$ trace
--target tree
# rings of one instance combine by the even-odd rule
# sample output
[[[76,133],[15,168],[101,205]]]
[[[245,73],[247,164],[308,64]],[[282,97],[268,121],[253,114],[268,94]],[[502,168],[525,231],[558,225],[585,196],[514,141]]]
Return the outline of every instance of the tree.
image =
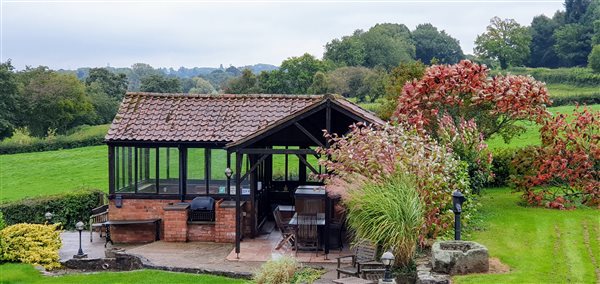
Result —
[[[178,78],[169,78],[163,75],[150,75],[145,77],[141,80],[140,91],[146,92],[167,93],[177,93],[182,91],[181,83]]]
[[[559,27],[559,23],[553,19],[548,18],[544,14],[533,18],[530,29],[532,36],[532,40],[530,46],[531,53],[530,62],[530,67],[558,67],[560,63],[557,55],[554,49],[555,40],[553,36],[555,30]]]
[[[144,63],[136,63],[131,66],[130,73],[128,77],[128,91],[136,91],[140,90],[141,84],[142,79],[151,75],[160,75],[159,71],[154,68],[148,64]]]
[[[432,59],[437,59],[439,63],[450,64],[454,64],[464,58],[464,55],[460,46],[459,41],[453,38],[444,31],[438,31],[436,27],[428,23],[418,25],[412,33],[412,38],[415,44],[416,50],[416,59],[421,61],[427,64],[431,64]]]
[[[86,86],[86,92],[93,107],[96,115],[94,120],[94,124],[101,124],[110,123],[113,119],[117,112],[120,100],[107,94],[104,89],[100,82],[93,82]]]
[[[600,73],[600,45],[595,45],[590,54],[588,60],[588,65],[594,72],[599,73]]]
[[[357,30],[350,36],[345,36],[340,39],[335,39],[325,45],[324,60],[329,60],[339,66],[362,66],[369,67],[382,66],[389,69],[397,65],[402,62],[408,62],[414,60],[415,56],[415,47],[410,35],[410,31],[405,25],[384,23],[386,24],[377,24],[364,33],[362,30]]]
[[[580,23],[587,11],[590,4],[591,4],[592,0],[566,0],[564,4],[565,8],[565,17],[566,23]]]
[[[402,92],[403,87],[406,83],[415,79],[420,79],[424,74],[426,66],[420,61],[416,61],[409,63],[403,63],[392,69],[385,79],[384,87],[385,89],[385,93],[383,103],[378,112],[379,117],[386,120],[390,119],[397,107],[398,102],[398,98]]]
[[[123,97],[127,89],[127,79],[125,75],[121,73],[119,74],[111,73],[108,69],[104,68],[93,68],[89,70],[88,76],[85,80],[86,87],[92,85],[90,84],[96,83],[100,89],[110,97],[114,98],[120,101]]]
[[[414,60],[415,56],[415,47],[410,35],[410,31],[405,25],[399,24],[377,24],[361,35],[365,48],[365,67],[384,66],[387,70],[392,68],[403,62],[409,62]]]
[[[192,88],[191,89],[190,88],[188,93],[197,94],[215,94],[216,92],[215,88],[206,80],[200,77],[195,77],[191,79],[193,83],[194,83]]]
[[[486,58],[498,60],[502,69],[506,69],[510,65],[521,65],[529,58],[530,52],[531,35],[526,27],[523,27],[513,19],[507,19],[503,20],[498,17],[495,17],[490,20],[490,25],[488,25],[485,33],[478,35],[475,41],[475,54]]]
[[[557,54],[561,61],[561,66],[585,66],[587,63],[587,59],[591,49],[591,35],[585,30],[587,30],[583,25],[574,23],[565,25],[557,29],[554,34],[555,43],[554,47]]]
[[[339,94],[345,97],[356,98],[360,101],[364,101],[365,97],[359,97],[359,89],[364,83],[365,78],[371,73],[374,72],[370,69],[365,67],[343,67],[335,69],[327,74],[327,80],[330,91],[334,93]]]
[[[258,86],[258,81],[256,77],[250,69],[244,69],[240,77],[233,78],[228,81],[225,88],[225,93],[238,94],[245,94],[260,93],[260,90]]]
[[[18,113],[19,109],[18,104],[19,99],[18,94],[18,84],[14,70],[10,60],[0,64],[0,140],[12,136],[14,129],[17,124],[17,121],[19,117]]]
[[[318,71],[314,76],[312,85],[309,87],[308,92],[310,94],[326,94],[328,91],[327,79],[324,73],[320,71]]]
[[[365,47],[363,42],[360,37],[364,32],[361,30],[356,30],[352,36],[345,36],[340,39],[334,39],[325,45],[325,52],[323,58],[325,60],[330,60],[338,65],[347,66],[363,66],[365,62]]]
[[[529,76],[501,75],[488,79],[489,70],[484,66],[464,60],[455,65],[435,65],[427,68],[422,78],[405,84],[398,99],[398,106],[394,115],[399,122],[405,122],[416,127],[427,134],[434,136],[438,133],[439,121],[441,117],[447,114],[452,116],[454,121],[458,122],[462,119],[466,121],[473,119],[485,139],[497,134],[508,140],[525,130],[516,121],[532,121],[539,122],[547,115],[546,106],[551,103],[546,88],[543,83],[535,80]]]
[[[20,80],[23,84],[22,95],[25,102],[25,106],[26,118],[25,123],[33,135],[41,137],[46,135],[50,131],[56,131],[56,133],[64,133],[69,129],[79,125],[86,124],[94,121],[95,117],[93,107],[85,93],[85,86],[73,75],[61,74],[49,70],[45,67],[39,67],[34,69],[29,68],[19,73]]]

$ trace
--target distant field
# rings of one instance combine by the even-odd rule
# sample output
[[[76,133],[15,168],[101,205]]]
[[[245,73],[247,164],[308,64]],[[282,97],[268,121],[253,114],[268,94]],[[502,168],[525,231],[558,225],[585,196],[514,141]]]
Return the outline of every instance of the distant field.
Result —
[[[570,97],[585,95],[596,95],[600,97],[600,86],[576,86],[565,84],[546,84],[551,98]]]

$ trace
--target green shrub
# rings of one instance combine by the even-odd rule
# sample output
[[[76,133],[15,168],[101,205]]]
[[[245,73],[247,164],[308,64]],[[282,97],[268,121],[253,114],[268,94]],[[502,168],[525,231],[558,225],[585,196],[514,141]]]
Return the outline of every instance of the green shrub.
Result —
[[[4,229],[6,226],[6,224],[4,220],[4,217],[1,211],[0,212],[0,230]]]
[[[91,209],[95,208],[103,203],[104,193],[96,190],[90,191],[83,191],[73,192],[64,194],[23,200],[0,205],[0,211],[4,214],[6,225],[11,225],[21,223],[42,223],[46,222],[44,215],[47,211],[55,215],[52,220],[53,223],[61,223],[67,229],[73,229],[78,221],[85,221],[89,218]]]
[[[51,269],[60,267],[59,258],[59,250],[62,245],[60,235],[59,224],[52,225],[32,224],[23,223],[10,226],[0,230],[1,249],[0,254],[3,261],[29,263],[27,264],[42,265],[47,269]]]
[[[32,152],[36,152],[74,148],[99,145],[104,144],[104,138],[108,129],[108,125],[98,125],[96,126],[81,126],[74,129],[65,135],[50,136],[45,138],[31,137],[26,129],[16,130],[12,137],[4,140],[0,144],[0,154],[10,154]]]
[[[511,163],[514,157],[517,150],[509,148],[501,148],[493,150],[492,170],[494,177],[493,181],[488,185],[495,186],[504,186],[508,184],[510,175]]]
[[[359,189],[350,190],[346,203],[348,207],[348,225],[354,232],[357,241],[365,239],[377,244],[384,250],[392,250],[395,256],[396,265],[401,266],[407,265],[414,255],[419,237],[419,233],[424,220],[424,206],[421,202],[414,178],[399,171],[391,175],[383,178],[380,182],[368,181]]]
[[[594,72],[599,73],[600,73],[600,45],[595,45],[589,55],[588,60],[588,67],[590,67]]]
[[[253,280],[258,284],[276,284],[291,283],[295,273],[299,265],[295,259],[291,257],[284,256],[276,260],[270,260],[263,264],[260,268],[255,274]]]

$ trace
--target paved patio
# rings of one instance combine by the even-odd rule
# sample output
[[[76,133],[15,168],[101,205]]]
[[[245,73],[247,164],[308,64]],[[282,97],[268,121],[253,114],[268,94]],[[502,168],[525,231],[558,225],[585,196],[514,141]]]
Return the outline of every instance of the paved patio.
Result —
[[[278,258],[284,255],[295,256],[298,260],[306,265],[323,267],[329,271],[319,283],[329,283],[336,275],[330,271],[335,269],[336,257],[350,253],[347,247],[342,250],[331,250],[327,260],[322,250],[318,255],[313,251],[300,251],[296,256],[291,246],[287,245],[278,250],[274,249],[281,237],[279,231],[275,230],[269,234],[262,235],[254,239],[245,239],[241,244],[241,251],[239,259],[235,253],[235,246],[231,244],[222,244],[207,242],[167,242],[161,241],[145,244],[117,244],[113,246],[108,244],[107,248],[123,248],[126,252],[144,257],[157,266],[214,270],[238,272],[253,272],[257,269],[266,261]],[[99,237],[99,233],[94,233],[93,243],[89,241],[89,232],[84,231],[82,235],[82,248],[89,258],[101,258],[105,257],[104,239]],[[61,261],[65,261],[77,254],[79,246],[79,232],[62,232],[63,246],[60,251]]]

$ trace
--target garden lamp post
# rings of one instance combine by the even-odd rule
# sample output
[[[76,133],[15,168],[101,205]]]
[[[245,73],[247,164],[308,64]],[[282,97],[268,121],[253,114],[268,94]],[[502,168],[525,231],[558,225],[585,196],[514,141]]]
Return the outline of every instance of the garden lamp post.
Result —
[[[231,179],[231,175],[232,177],[233,171],[228,167],[227,167],[224,172],[227,179],[226,186],[226,193],[230,194],[230,190],[231,184],[230,185]]]
[[[381,257],[381,261],[385,267],[385,271],[383,280],[381,282],[389,283],[394,282],[395,282],[392,278],[390,268],[393,263],[395,259],[394,255],[389,251],[386,251]]]
[[[457,190],[452,193],[453,206],[453,211],[455,215],[455,240],[460,240],[461,238],[461,220],[460,216],[462,211],[462,205],[466,199],[462,193],[458,190]]]
[[[45,218],[48,224],[52,224],[51,218],[52,219],[54,215],[50,212],[46,212],[44,215]]]
[[[79,250],[77,254],[72,257],[79,259],[83,258],[87,258],[87,254],[84,254],[82,248],[82,242],[81,235],[84,228],[84,224],[82,221],[78,221],[75,226],[77,231],[79,232]]]

